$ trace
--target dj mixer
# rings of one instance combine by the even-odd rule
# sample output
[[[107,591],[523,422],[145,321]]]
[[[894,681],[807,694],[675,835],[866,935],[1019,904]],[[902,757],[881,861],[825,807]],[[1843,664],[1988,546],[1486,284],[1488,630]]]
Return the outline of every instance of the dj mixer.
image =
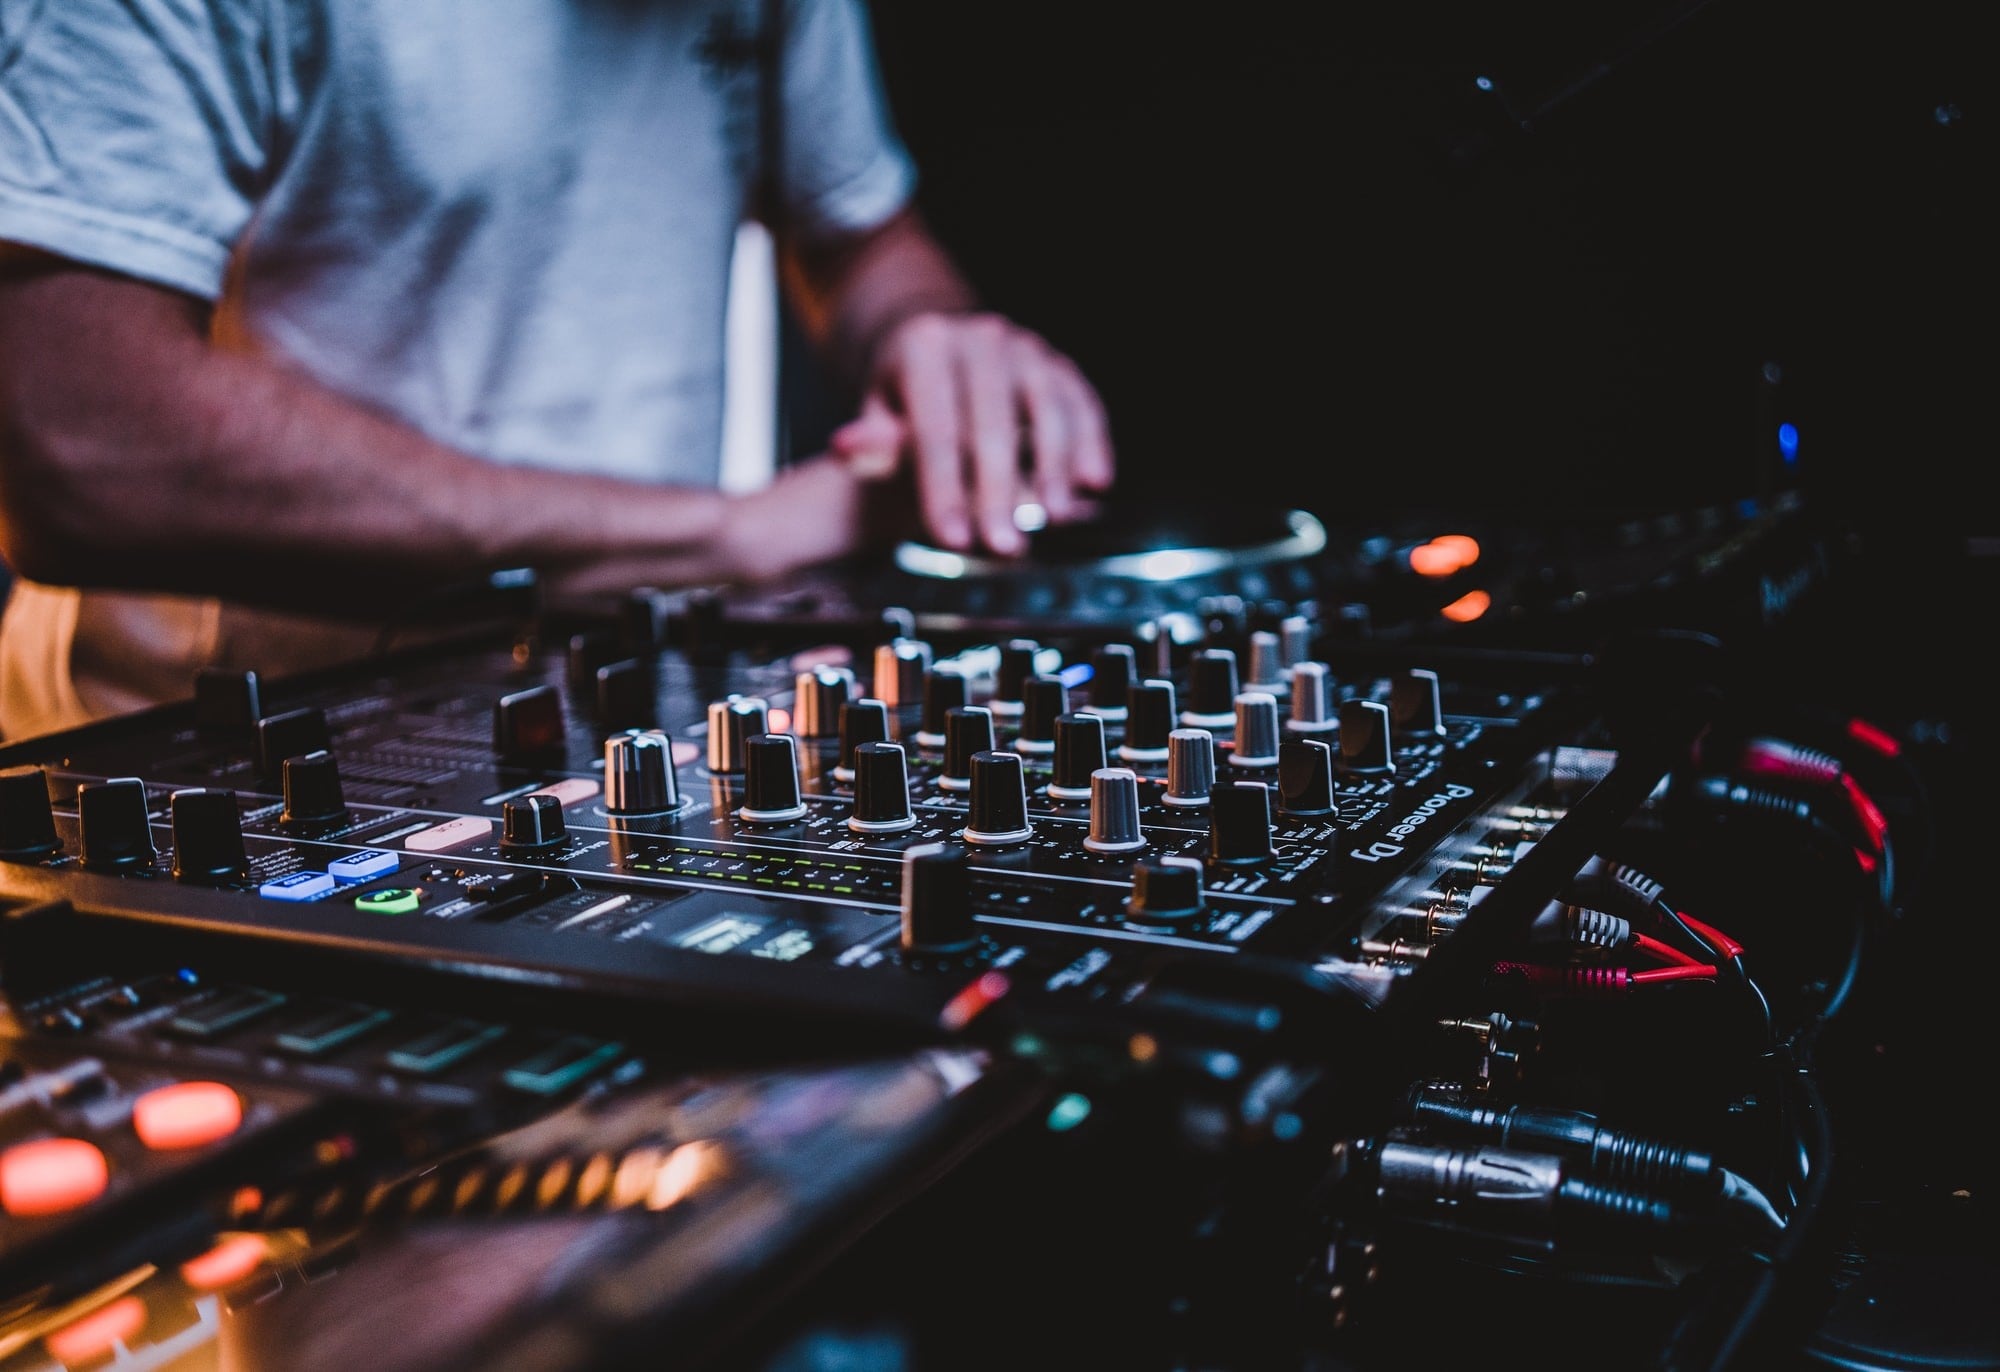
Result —
[[[1004,1161],[1060,1137],[1118,1139],[1073,1161],[1116,1231],[1122,1195],[1161,1244],[1110,1254],[1163,1310],[1248,1308],[1320,1339],[1359,1324],[1391,1253],[1417,1269],[1476,1262],[1559,1299],[1583,1270],[1679,1309],[1686,1275],[1776,1256],[1811,1219],[1811,1109],[1776,1062],[1804,1057],[1787,1029],[1829,1009],[1752,983],[1715,874],[1745,826],[1778,826],[1804,863],[1879,855],[1896,801],[1854,805],[1869,763],[1758,732],[1727,693],[1718,638],[1625,598],[1626,633],[1517,614],[1512,643],[1459,612],[1475,538],[1388,539],[1368,597],[1326,569],[1322,538],[1301,521],[1220,568],[1177,546],[1096,568],[1061,604],[993,586],[948,615],[922,576],[751,594],[641,590],[601,612],[541,607],[313,677],[205,671],[184,701],[0,752],[0,970],[8,1008],[0,1080],[0,1367],[596,1368],[673,1348],[672,1365],[739,1363],[862,1234],[928,1204],[982,1165],[1029,1192],[1041,1182]],[[1734,569],[1749,515],[1705,523],[1704,557],[1663,559],[1648,587]],[[1213,1201],[1238,1246],[1222,1261],[1168,1271]],[[1651,1075],[1643,1101],[1601,1086],[1611,1062]],[[1203,1357],[1267,1366],[1239,1328]],[[417,1315],[409,1294],[471,1284],[478,1294]],[[1788,576],[1765,561],[1748,602],[1765,614]],[[1496,618],[1546,580],[1512,570]],[[1712,904],[1700,920],[1663,894],[1662,877]],[[1096,1245],[1036,1218],[1044,1249]],[[1724,1338],[1692,1316],[1676,1339]]]

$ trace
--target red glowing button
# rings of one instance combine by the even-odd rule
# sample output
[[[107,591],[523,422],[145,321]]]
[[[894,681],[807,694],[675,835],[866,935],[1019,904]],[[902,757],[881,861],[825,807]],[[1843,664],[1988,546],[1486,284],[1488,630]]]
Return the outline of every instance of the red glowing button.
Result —
[[[75,1367],[112,1353],[117,1346],[126,1344],[144,1328],[147,1317],[145,1302],[139,1296],[129,1295],[88,1314],[46,1337],[46,1345],[51,1356],[66,1366]]]
[[[148,1149],[163,1150],[193,1148],[216,1142],[235,1132],[242,1123],[242,1101],[232,1088],[217,1082],[185,1082],[154,1089],[134,1100],[132,1118],[134,1130]]]
[[[1440,612],[1446,619],[1460,623],[1472,622],[1483,616],[1491,607],[1491,597],[1485,590],[1473,590],[1442,608]]]
[[[68,1211],[96,1200],[108,1186],[108,1166],[100,1149],[81,1139],[53,1138],[17,1144],[0,1155],[0,1209],[15,1217],[47,1216]]]
[[[268,1251],[267,1238],[258,1234],[239,1234],[224,1240],[205,1253],[184,1263],[180,1270],[181,1276],[190,1286],[204,1290],[211,1290],[232,1284],[251,1274],[265,1261]]]

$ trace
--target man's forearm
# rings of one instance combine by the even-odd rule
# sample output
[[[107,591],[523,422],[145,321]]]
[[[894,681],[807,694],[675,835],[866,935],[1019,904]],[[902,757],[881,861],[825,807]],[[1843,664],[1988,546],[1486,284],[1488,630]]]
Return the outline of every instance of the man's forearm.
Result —
[[[720,494],[491,463],[443,445],[269,360],[219,351],[207,344],[197,306],[180,297],[86,271],[55,269],[0,280],[0,412],[7,424],[0,480],[6,542],[17,573],[62,584],[153,587],[352,612],[356,598],[426,587],[507,566],[534,566],[558,590],[599,591],[621,584],[728,579],[766,569],[746,564]]]
[[[802,248],[786,262],[787,284],[809,334],[838,375],[857,387],[866,380],[878,345],[898,325],[922,312],[960,313],[977,307],[976,293],[915,212],[907,210],[878,229],[860,238]]]

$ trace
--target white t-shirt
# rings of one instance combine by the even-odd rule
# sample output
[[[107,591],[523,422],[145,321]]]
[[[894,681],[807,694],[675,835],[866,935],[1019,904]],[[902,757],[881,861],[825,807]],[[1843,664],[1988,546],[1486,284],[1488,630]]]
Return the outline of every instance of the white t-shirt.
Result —
[[[218,302],[218,329],[452,445],[492,459],[677,484],[714,485],[721,453],[724,324],[730,253],[761,172],[759,36],[771,11],[782,17],[779,186],[789,222],[808,233],[869,229],[907,203],[915,174],[885,110],[863,0],[0,0],[0,237]],[[373,631],[272,616],[177,596],[101,594],[17,583],[0,637],[0,736],[20,736],[189,692],[196,667],[211,663],[279,672],[354,656]]]

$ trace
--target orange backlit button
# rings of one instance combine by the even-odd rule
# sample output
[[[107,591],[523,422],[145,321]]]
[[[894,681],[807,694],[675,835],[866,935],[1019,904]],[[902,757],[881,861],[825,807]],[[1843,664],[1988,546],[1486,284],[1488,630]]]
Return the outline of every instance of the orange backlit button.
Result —
[[[251,1274],[266,1260],[269,1246],[264,1235],[256,1234],[238,1234],[223,1240],[210,1250],[182,1264],[180,1271],[182,1277],[192,1288],[211,1290],[232,1284]]]
[[[0,1155],[0,1210],[17,1217],[47,1216],[71,1210],[96,1200],[108,1185],[108,1168],[103,1153],[94,1145],[81,1139],[53,1138],[17,1144]]]
[[[1439,549],[1446,555],[1456,558],[1460,567],[1470,567],[1478,561],[1481,551],[1478,542],[1470,536],[1457,534],[1439,535],[1430,541],[1430,546]]]
[[[1445,619],[1460,623],[1472,622],[1482,616],[1491,608],[1491,598],[1488,592],[1474,589],[1442,608],[1440,612]]]
[[[235,1132],[242,1122],[242,1103],[234,1089],[217,1082],[183,1082],[150,1090],[133,1101],[132,1124],[140,1140],[150,1149],[161,1150],[192,1148],[216,1142]]]
[[[127,1345],[144,1328],[148,1314],[143,1299],[136,1295],[128,1295],[89,1313],[47,1336],[45,1341],[50,1355],[65,1366],[75,1367],[112,1353],[119,1345]]]

